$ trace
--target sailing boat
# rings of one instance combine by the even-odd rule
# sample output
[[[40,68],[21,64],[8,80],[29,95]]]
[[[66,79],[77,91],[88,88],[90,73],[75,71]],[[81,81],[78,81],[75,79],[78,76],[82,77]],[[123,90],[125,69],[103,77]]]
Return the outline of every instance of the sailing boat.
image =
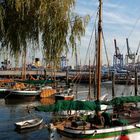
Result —
[[[115,112],[116,110],[116,114],[113,113],[108,120],[109,121],[111,121],[110,125],[102,127],[102,128],[91,127],[90,123],[88,122],[82,123],[74,121],[65,121],[65,123],[62,123],[61,127],[57,127],[57,130],[60,135],[63,136],[75,139],[83,139],[110,140],[136,140],[140,140],[140,121],[139,123],[140,117],[140,110],[139,110],[134,107],[127,106],[125,109],[124,103],[133,102],[140,102],[140,97],[138,96],[131,96],[129,97],[118,97],[111,100],[110,103],[111,103],[113,107],[117,105],[118,108],[114,109]],[[99,14],[98,33],[98,47],[97,66],[97,102],[100,102],[100,97],[101,89],[100,91],[101,79],[101,58],[102,38],[102,0],[99,0]],[[105,123],[106,121],[107,119],[105,119]],[[120,105],[123,104],[122,106]],[[129,108],[129,112],[128,110]]]

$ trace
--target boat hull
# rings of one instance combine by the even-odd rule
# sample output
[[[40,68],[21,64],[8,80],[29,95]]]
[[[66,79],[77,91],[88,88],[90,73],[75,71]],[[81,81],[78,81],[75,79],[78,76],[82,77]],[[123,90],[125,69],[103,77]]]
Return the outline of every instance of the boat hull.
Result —
[[[88,130],[79,130],[67,128],[64,128],[64,130],[58,129],[57,130],[60,135],[70,138],[74,138],[78,140],[79,139],[88,139],[92,140],[90,139],[97,140],[118,140],[122,137],[125,136],[129,138],[131,140],[140,140],[140,127],[138,127],[135,125],[128,125],[130,126],[117,127],[102,129],[96,129],[92,130],[94,129]],[[140,125],[139,123],[138,126]]]
[[[56,101],[59,100],[73,100],[74,99],[74,95],[55,95],[55,99]]]
[[[6,89],[2,88],[4,89],[0,89],[0,98],[4,98],[8,96],[12,91],[12,89]]]
[[[17,99],[28,99],[26,98],[31,99],[35,99],[40,97],[40,92],[42,91],[15,91],[17,90],[13,91],[7,96],[8,99],[12,98]]]
[[[15,123],[16,127],[16,130],[19,130],[33,128],[39,126],[43,121],[43,119],[41,118],[35,118],[37,119],[32,119],[19,122]]]

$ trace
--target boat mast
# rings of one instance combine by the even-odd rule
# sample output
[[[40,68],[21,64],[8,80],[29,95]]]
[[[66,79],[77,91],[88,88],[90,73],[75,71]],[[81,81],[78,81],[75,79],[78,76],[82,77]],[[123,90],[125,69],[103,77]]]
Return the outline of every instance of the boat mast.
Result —
[[[99,0],[99,14],[98,29],[98,46],[97,61],[97,99],[99,102],[101,91],[100,87],[101,85],[101,64],[102,66],[101,61],[101,56],[102,42],[102,0]]]
[[[90,59],[89,62],[89,87],[88,100],[92,99],[91,98],[91,70]]]
[[[23,49],[22,60],[22,79],[25,80],[26,78],[26,47],[24,51]]]

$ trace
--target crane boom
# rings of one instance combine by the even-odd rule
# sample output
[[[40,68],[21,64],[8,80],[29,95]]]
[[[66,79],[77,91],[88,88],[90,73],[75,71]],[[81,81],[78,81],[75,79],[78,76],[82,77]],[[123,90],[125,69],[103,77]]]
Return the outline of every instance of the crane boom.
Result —
[[[137,56],[140,46],[140,43],[139,41],[138,47],[136,53]]]
[[[129,38],[126,38],[127,50],[128,56],[131,60],[134,59],[135,59],[135,54],[132,53],[129,46],[128,39]]]
[[[121,56],[119,48],[117,46],[116,39],[114,39],[115,50],[116,56],[119,60],[120,59],[120,55]]]

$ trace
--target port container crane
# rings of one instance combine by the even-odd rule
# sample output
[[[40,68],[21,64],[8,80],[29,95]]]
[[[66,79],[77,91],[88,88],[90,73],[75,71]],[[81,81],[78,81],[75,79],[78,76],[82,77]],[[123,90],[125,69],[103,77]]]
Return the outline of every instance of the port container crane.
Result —
[[[128,39],[127,37],[126,39],[127,48],[126,61],[126,65],[130,64],[130,63],[133,65],[134,63],[135,65],[135,58],[136,54],[134,52],[133,54],[129,46]],[[129,64],[129,62],[130,59],[131,61]]]
[[[119,47],[117,47],[116,39],[114,39],[115,51],[115,53],[113,57],[113,64],[114,68],[118,68],[116,67],[122,68],[123,66],[123,54],[120,53]]]

